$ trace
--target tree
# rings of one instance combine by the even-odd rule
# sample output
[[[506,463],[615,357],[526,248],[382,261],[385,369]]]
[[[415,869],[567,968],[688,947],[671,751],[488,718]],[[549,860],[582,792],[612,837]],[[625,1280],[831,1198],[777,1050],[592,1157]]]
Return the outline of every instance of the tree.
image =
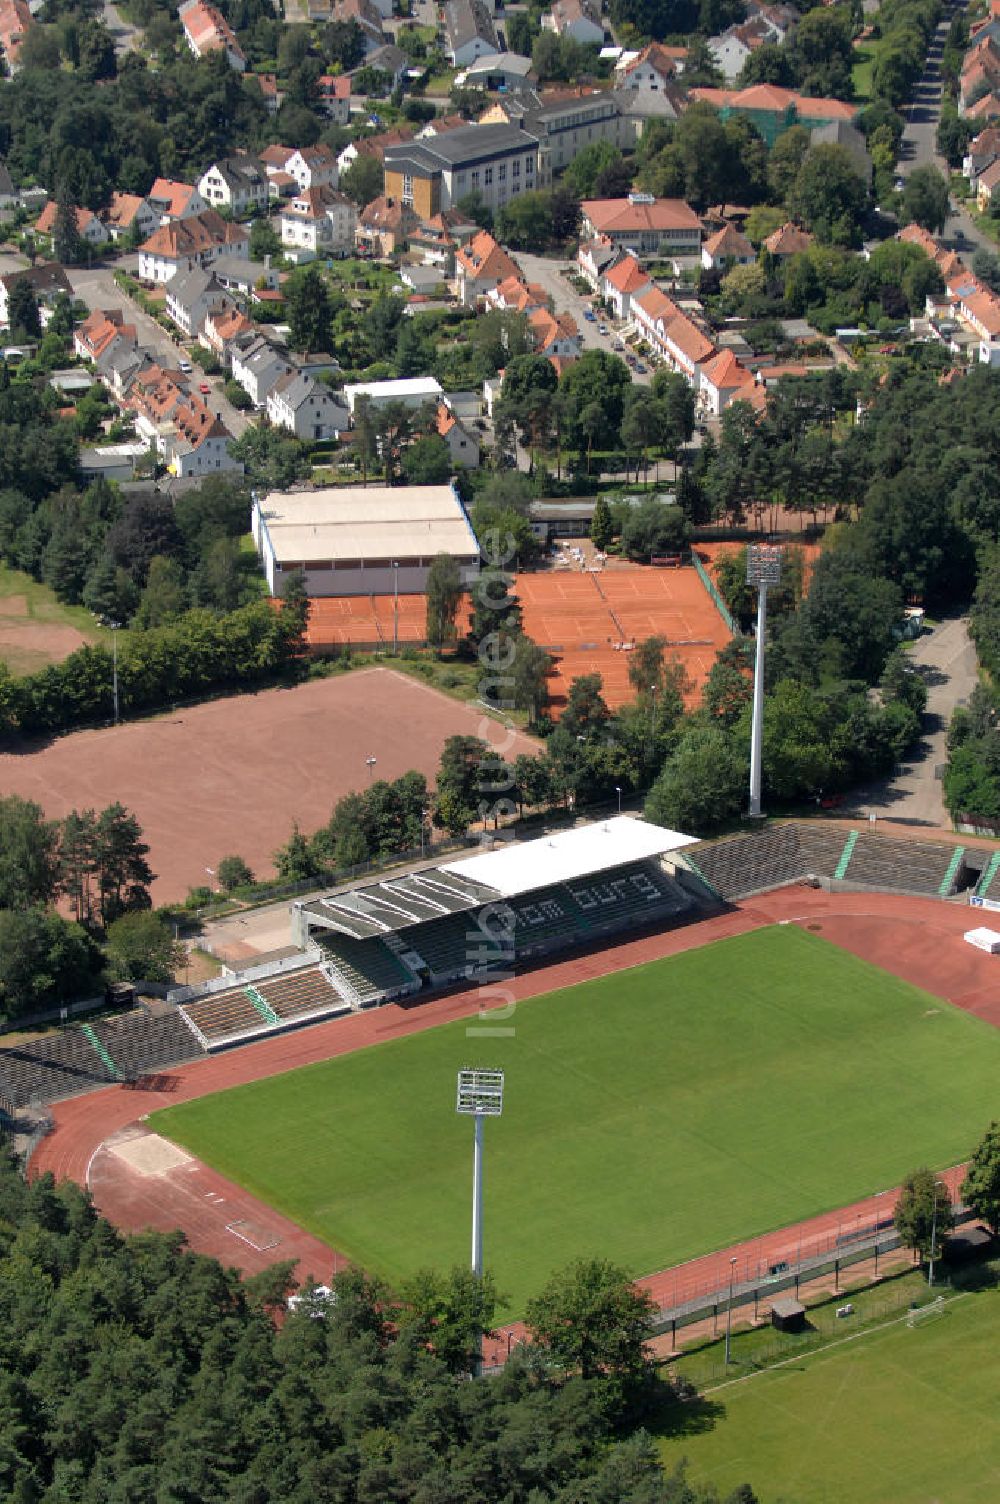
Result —
[[[158,915],[148,912],[123,915],[107,928],[106,953],[110,972],[117,980],[150,982],[164,984],[172,982],[179,967],[183,964],[184,949],[176,940],[168,923]]]
[[[16,795],[0,796],[0,909],[21,909],[50,903],[56,894],[59,878],[58,827],[55,822],[46,820],[41,806]]]
[[[784,204],[790,197],[803,162],[810,149],[811,139],[808,127],[796,124],[782,132],[772,146],[768,161],[768,184],[774,199]]]
[[[278,877],[285,882],[301,882],[318,876],[318,869],[308,843],[295,821],[289,841],[275,852],[274,857]]]
[[[606,497],[600,494],[596,501],[592,518],[590,533],[590,537],[596,549],[603,552],[609,547],[614,537],[614,528],[610,506]]]
[[[616,356],[602,350],[589,350],[571,364],[560,379],[559,391],[564,417],[564,431],[568,442],[577,450],[590,452],[593,447],[609,448],[618,442],[624,409],[625,394],[631,385],[631,376],[625,363]]]
[[[497,1304],[497,1296],[494,1279],[487,1270],[480,1277],[465,1267],[457,1266],[446,1276],[429,1269],[421,1270],[405,1283],[402,1292],[402,1330],[433,1349],[434,1353],[451,1373],[472,1373],[479,1359],[483,1335],[490,1335]]]
[[[219,861],[216,869],[219,885],[223,891],[229,893],[239,887],[248,886],[254,882],[254,872],[240,855],[231,855],[223,858]]]
[[[937,152],[946,159],[951,168],[960,169],[969,142],[974,134],[972,126],[968,120],[958,115],[956,111],[943,109],[938,122],[936,137]]]
[[[56,201],[56,214],[52,234],[52,247],[54,259],[63,265],[75,265],[85,257],[85,246],[78,229],[76,201],[69,185],[64,182],[57,188]]]
[[[739,814],[747,777],[748,760],[733,736],[718,728],[692,726],[667,760],[646,801],[644,812],[647,819],[668,828],[685,830],[702,836],[713,833]]]
[[[550,1361],[564,1371],[578,1372],[585,1381],[601,1377],[631,1390],[646,1383],[652,1370],[646,1343],[651,1339],[656,1308],[651,1296],[633,1285],[625,1270],[601,1258],[581,1259],[555,1274],[543,1290],[526,1305],[525,1321],[532,1339],[544,1349]]]
[[[302,568],[288,572],[283,579],[281,596],[282,602],[282,621],[287,642],[291,651],[296,654],[304,650],[310,607],[305,572]]]
[[[847,149],[835,144],[820,144],[807,153],[798,172],[789,200],[791,212],[800,217],[821,242],[850,246],[857,243],[860,233],[860,220],[867,197],[867,187]]]
[[[402,469],[408,483],[412,485],[437,485],[445,483],[454,470],[451,453],[445,440],[437,432],[419,437],[406,448],[402,456]]]
[[[950,212],[950,198],[948,185],[938,169],[933,164],[925,164],[915,168],[906,179],[901,201],[903,214],[907,222],[915,222],[933,234],[941,234]]]
[[[18,910],[0,909],[0,1015],[9,1020],[26,1013],[89,995],[96,985],[100,969],[100,955],[95,944],[80,926],[36,906]]]
[[[249,242],[249,251],[251,260],[263,261],[266,256],[279,256],[282,252],[282,246],[280,238],[268,220],[258,219],[251,224]]]
[[[105,928],[115,919],[124,914],[151,908],[149,886],[155,879],[147,860],[149,848],[142,838],[142,831],[136,817],[116,801],[99,813],[94,832],[94,859],[100,921]]]
[[[686,548],[690,534],[690,525],[679,507],[664,503],[655,497],[648,497],[636,507],[629,508],[622,529],[622,547],[630,559],[649,561],[652,557],[681,554]]]
[[[427,636],[440,653],[445,642],[455,639],[457,615],[465,591],[459,566],[454,557],[446,553],[439,553],[434,557],[429,568],[425,587]]]
[[[586,741],[600,735],[610,718],[610,712],[602,694],[603,682],[599,672],[579,676],[572,681],[567,698],[567,704],[559,725],[559,733],[568,739],[582,738]]]
[[[1000,1124],[995,1119],[990,1124],[970,1161],[968,1171],[960,1189],[961,1198],[988,1226],[994,1238],[1000,1237]]]
[[[552,236],[552,219],[548,192],[539,190],[531,190],[520,194],[498,210],[496,216],[496,237],[514,250],[530,252],[543,252],[549,244]]]
[[[384,172],[382,164],[378,158],[369,154],[360,153],[340,178],[340,190],[361,209],[379,197],[384,191]]]
[[[515,639],[513,662],[511,670],[512,699],[514,708],[526,711],[532,722],[537,722],[544,710],[548,695],[548,676],[552,667],[552,660],[546,652],[528,637],[522,635]]]
[[[181,615],[187,607],[184,572],[178,560],[157,555],[150,562],[148,576],[135,617],[135,625],[142,629],[159,627]]]
[[[922,1259],[933,1253],[935,1257],[939,1254],[942,1238],[953,1226],[953,1211],[947,1186],[928,1169],[922,1168],[907,1175],[902,1182],[893,1214],[893,1222],[903,1244],[917,1252]]]
[[[454,835],[463,835],[476,818],[484,796],[493,791],[499,761],[486,741],[474,736],[458,734],[448,738],[443,748],[437,776],[434,818],[437,825]]]
[[[333,349],[333,321],[335,309],[329,287],[317,265],[313,263],[290,276],[283,289],[283,295],[290,332],[289,336],[292,349],[303,352],[327,352]]]
[[[8,318],[11,334],[28,339],[38,339],[42,332],[38,304],[29,281],[25,278],[14,282],[10,292]]]

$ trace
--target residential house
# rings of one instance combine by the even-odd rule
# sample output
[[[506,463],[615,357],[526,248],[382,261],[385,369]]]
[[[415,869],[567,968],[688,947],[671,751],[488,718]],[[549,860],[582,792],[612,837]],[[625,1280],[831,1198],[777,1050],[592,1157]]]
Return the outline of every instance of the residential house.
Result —
[[[216,52],[223,52],[233,70],[244,72],[247,65],[246,56],[228,22],[216,6],[210,4],[205,0],[186,0],[178,7],[177,16],[181,23],[187,45],[196,58],[202,58]]]
[[[540,93],[528,88],[499,100],[480,116],[479,124],[506,123],[517,127],[538,139],[540,148],[536,186],[543,187],[551,183],[553,174],[570,165],[584,148],[602,141],[618,146],[630,143],[634,133],[621,108],[621,99],[615,93],[586,86],[575,86],[546,90]]]
[[[348,429],[350,421],[347,407],[342,398],[324,384],[298,370],[293,370],[278,379],[266,397],[266,410],[269,421],[275,426],[286,429],[302,440],[311,441],[334,439]]]
[[[622,320],[630,319],[632,299],[647,290],[651,285],[649,276],[642,268],[636,258],[628,254],[618,254],[616,258],[603,272],[600,283],[601,296],[611,308],[616,318]]]
[[[986,31],[980,34],[973,42],[964,57],[958,85],[958,106],[960,114],[967,114],[982,97],[995,95],[1000,84],[1000,39]]]
[[[108,229],[92,210],[82,207],[75,207],[74,212],[77,235],[88,246],[97,247],[107,244],[110,238]],[[34,227],[36,234],[51,237],[54,233],[58,212],[58,206],[54,200],[50,200],[43,209]]]
[[[335,75],[323,74],[316,81],[316,95],[318,106],[335,124],[348,125],[350,117],[351,79],[346,75]]]
[[[255,327],[251,319],[228,298],[211,307],[206,315],[198,336],[199,343],[214,353],[225,369],[229,370],[232,345],[241,337],[254,332]]]
[[[135,349],[137,345],[136,326],[125,323],[121,309],[95,310],[74,329],[73,342],[74,353],[81,359],[96,362],[118,340]]]
[[[632,321],[640,334],[670,368],[684,375],[697,389],[700,380],[699,367],[707,363],[716,353],[715,347],[705,333],[660,289],[654,286],[631,300]]]
[[[447,57],[453,67],[462,68],[484,56],[496,56],[502,51],[490,9],[484,0],[447,0],[444,6],[445,48]]]
[[[269,393],[281,377],[290,373],[295,367],[287,352],[261,335],[255,333],[233,342],[230,352],[231,375],[247,393],[256,408],[264,408]]]
[[[1000,157],[1000,127],[989,126],[982,130],[969,142],[963,162],[962,170],[974,193],[977,188],[978,174]]]
[[[469,430],[465,427],[445,403],[440,403],[437,409],[436,420],[436,430],[448,447],[453,467],[457,469],[469,469],[478,468],[480,461],[480,446]]]
[[[0,49],[7,71],[11,75],[15,74],[20,66],[20,50],[27,32],[34,23],[32,12],[26,0],[3,0],[0,4]]]
[[[527,314],[529,327],[535,340],[536,353],[549,357],[560,357],[571,359],[580,354],[581,342],[578,327],[570,314],[565,312],[557,314],[544,307],[537,307]]]
[[[763,15],[759,14],[733,24],[720,34],[709,39],[706,47],[728,86],[734,84],[751,56],[764,45],[780,45],[787,33],[787,28],[776,24]]]
[[[1000,187],[1000,159],[997,159],[979,173],[977,178],[976,195],[977,208],[983,213],[990,207]]]
[[[164,224],[173,220],[185,219],[201,213],[209,207],[194,185],[157,177],[147,197],[150,206],[159,216],[159,223]]]
[[[481,88],[493,92],[501,91],[512,92],[527,86],[534,81],[531,58],[511,52],[501,52],[494,54],[486,53],[469,64],[463,73],[454,80],[461,86]]]
[[[489,307],[504,311],[510,311],[528,314],[540,309],[548,311],[550,300],[545,288],[538,284],[526,283],[519,274],[510,274],[502,281],[488,288],[482,296]]]
[[[274,292],[278,289],[280,280],[278,270],[271,266],[269,257],[264,261],[252,260],[245,256],[222,254],[212,262],[212,271],[218,281],[225,290],[242,298],[253,298],[263,292]]]
[[[865,135],[855,126],[844,119],[830,121],[823,125],[814,126],[810,132],[810,142],[813,147],[821,145],[839,145],[848,153],[856,170],[870,189],[873,177],[873,161],[868,151]]]
[[[512,276],[520,283],[521,277],[520,268],[487,231],[481,230],[468,244],[457,251],[455,258],[455,272],[458,296],[463,306],[472,307],[492,289]]]
[[[479,227],[459,210],[452,209],[420,222],[409,236],[410,249],[422,257],[424,265],[437,269],[445,277],[453,277],[455,253],[459,247],[468,243],[478,232]]]
[[[198,182],[198,192],[212,208],[229,210],[236,218],[267,209],[269,197],[268,181],[266,171],[260,162],[247,154],[240,154],[220,160],[209,167]]]
[[[386,75],[390,82],[390,92],[398,88],[403,84],[409,69],[413,66],[412,61],[404,51],[390,43],[386,43],[368,53],[362,66],[380,71]],[[353,81],[360,69],[356,69],[351,76]],[[355,92],[361,93],[364,91],[356,89]]]
[[[276,75],[272,73],[246,75],[246,81],[248,85],[257,84],[265,109],[271,117],[277,114],[285,98],[285,92],[280,88]]]
[[[757,84],[741,90],[700,87],[691,89],[690,98],[712,104],[724,121],[735,116],[746,118],[754,124],[769,147],[773,145],[778,136],[792,125],[801,124],[809,128],[839,119],[854,124],[861,110],[860,104],[825,98],[811,98],[771,84]]]
[[[684,63],[676,56],[680,51],[686,55],[687,49],[670,48],[659,42],[652,42],[637,53],[629,54],[616,67],[617,86],[626,91],[636,93],[663,93],[668,85],[673,86]]]
[[[233,437],[220,417],[213,413],[200,397],[191,394],[174,409],[171,428],[163,434],[163,451],[169,472],[179,479],[223,472],[243,473],[243,463],[232,456],[228,449]]]
[[[743,400],[751,397],[755,386],[753,374],[741,363],[731,350],[722,350],[699,367],[699,384],[697,390],[697,404],[707,416],[718,417],[733,400]]]
[[[139,279],[151,283],[166,283],[187,265],[207,266],[222,254],[247,257],[249,252],[249,234],[243,226],[226,222],[215,210],[209,209],[192,217],[160,225],[139,249]]]
[[[62,293],[72,298],[72,289],[63,267],[56,262],[39,264],[25,269],[0,275],[0,325],[5,326],[9,325],[9,300],[14,287],[22,282],[27,282],[40,306],[51,307]]]
[[[357,248],[378,257],[391,257],[397,254],[405,247],[408,235],[419,225],[419,218],[415,210],[395,199],[383,195],[366,206],[358,218],[355,233]]]
[[[328,187],[316,187],[298,195],[282,208],[280,216],[280,235],[285,254],[299,265],[320,256],[331,257],[346,255],[354,250],[358,215],[352,200]]]
[[[789,221],[777,229],[763,241],[763,247],[774,259],[783,260],[807,250],[814,242],[814,236]]]
[[[582,219],[581,232],[584,237],[608,239],[616,249],[620,248],[642,257],[700,255],[702,224],[696,213],[683,200],[657,199],[648,194],[634,193],[623,199],[586,200],[581,205]]]
[[[591,240],[581,241],[578,249],[577,260],[578,271],[596,293],[600,290],[603,274],[620,255],[610,239],[603,237],[597,237]]]
[[[135,234],[146,238],[160,222],[160,216],[145,197],[125,193],[113,192],[110,207],[105,211],[104,221],[112,241],[117,243]]]
[[[478,192],[488,208],[499,208],[520,192],[534,188],[538,180],[539,144],[537,138],[508,124],[471,125],[431,139],[388,148],[384,157],[386,195],[414,208],[423,220],[452,207],[472,192]]]
[[[339,170],[336,156],[327,145],[318,144],[313,146],[295,149],[285,162],[285,169],[295,180],[301,194],[312,188],[325,187],[337,188],[339,179]]]
[[[333,15],[334,19],[341,22],[354,22],[361,31],[366,55],[376,50],[385,44],[386,39],[383,28],[381,12],[373,0],[337,0]]]
[[[412,124],[404,124],[371,136],[358,138],[349,143],[338,156],[337,160],[339,172],[343,174],[359,156],[371,156],[383,165],[386,149],[408,142],[414,138],[416,129]]]
[[[561,37],[568,37],[582,46],[593,45],[601,48],[604,42],[604,28],[601,16],[600,0],[554,0],[551,10],[542,19],[542,26]]]
[[[707,270],[720,270],[731,265],[747,265],[756,261],[756,254],[750,241],[731,224],[728,223],[707,238],[703,244],[701,254],[702,266]]]
[[[194,264],[188,269],[178,272],[167,285],[165,304],[166,315],[188,336],[198,336],[209,311],[221,306],[235,307],[232,299],[226,297],[224,287],[212,271]]]

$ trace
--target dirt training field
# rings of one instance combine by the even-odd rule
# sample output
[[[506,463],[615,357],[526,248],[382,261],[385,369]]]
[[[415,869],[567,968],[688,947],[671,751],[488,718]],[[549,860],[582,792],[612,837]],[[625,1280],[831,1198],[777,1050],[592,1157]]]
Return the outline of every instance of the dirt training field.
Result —
[[[508,758],[538,749],[531,739],[517,734],[508,748],[505,729],[474,706],[462,704],[399,672],[377,667],[303,685],[206,703],[152,720],[67,735],[33,752],[0,755],[0,788],[37,801],[50,817],[63,817],[71,808],[103,807],[117,800],[136,814],[150,846],[156,904],[182,898],[189,887],[210,883],[207,873],[225,854],[241,854],[259,877],[273,874],[273,851],[286,841],[296,819],[307,834],[326,821],[338,799],[368,782],[367,757],[375,756],[374,778],[393,779],[414,768],[433,780],[445,738],[458,733],[485,735]]]

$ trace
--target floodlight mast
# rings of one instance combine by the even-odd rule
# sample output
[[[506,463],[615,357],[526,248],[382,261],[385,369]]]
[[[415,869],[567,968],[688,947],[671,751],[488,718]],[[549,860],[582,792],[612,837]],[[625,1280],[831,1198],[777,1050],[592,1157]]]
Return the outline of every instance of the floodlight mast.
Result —
[[[764,667],[768,588],[780,584],[781,560],[781,548],[769,545],[751,544],[747,550],[747,583],[757,588],[758,597],[751,748],[749,818],[761,818],[762,748],[764,689]]]
[[[458,1072],[456,1111],[461,1115],[474,1116],[474,1146],[471,1267],[476,1278],[481,1278],[483,1270],[483,1180],[484,1158],[484,1122],[486,1117],[498,1117],[502,1114],[504,1075],[502,1071],[490,1070],[462,1070]]]

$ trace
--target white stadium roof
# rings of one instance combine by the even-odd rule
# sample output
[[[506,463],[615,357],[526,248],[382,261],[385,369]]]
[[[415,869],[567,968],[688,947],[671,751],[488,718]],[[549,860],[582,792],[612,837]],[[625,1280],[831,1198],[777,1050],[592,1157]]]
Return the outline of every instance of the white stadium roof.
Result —
[[[634,861],[639,861],[696,843],[695,838],[629,817],[619,816],[612,818],[441,865],[443,870],[488,886],[508,897],[575,878],[580,878]]]

